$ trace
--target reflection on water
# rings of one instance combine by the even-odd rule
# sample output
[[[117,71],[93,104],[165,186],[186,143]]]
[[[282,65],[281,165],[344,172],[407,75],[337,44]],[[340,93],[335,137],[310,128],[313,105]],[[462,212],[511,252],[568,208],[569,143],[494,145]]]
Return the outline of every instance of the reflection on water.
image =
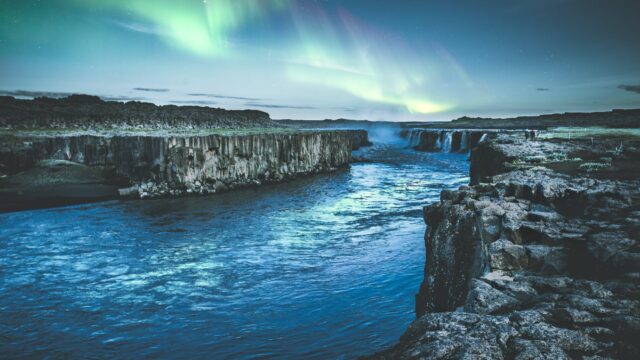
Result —
[[[312,177],[288,183],[206,197],[105,203],[0,215],[0,357],[14,356],[95,357],[238,358],[271,357],[348,358],[378,350],[395,342],[413,318],[413,296],[421,280],[424,259],[422,206],[437,199],[442,188],[454,188],[467,182],[467,162],[464,155],[419,153],[400,148],[378,146],[366,151],[375,162],[352,165],[348,171]]]

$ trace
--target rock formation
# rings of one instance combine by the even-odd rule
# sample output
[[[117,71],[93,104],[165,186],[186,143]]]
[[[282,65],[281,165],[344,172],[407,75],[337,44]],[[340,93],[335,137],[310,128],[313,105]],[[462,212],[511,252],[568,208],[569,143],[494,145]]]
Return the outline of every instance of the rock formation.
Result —
[[[30,169],[41,160],[48,159],[64,160],[112,171],[114,177],[124,184],[128,183],[133,187],[125,192],[131,195],[142,197],[191,193],[211,193],[264,182],[278,181],[300,175],[334,170],[349,164],[352,150],[366,139],[366,131],[335,131],[295,132],[287,131],[244,135],[140,136],[115,136],[81,135],[20,137],[0,148],[0,162],[5,173],[11,175]]]
[[[640,243],[640,141],[631,139],[616,140],[602,139],[559,141],[525,141],[516,135],[500,134],[496,139],[480,144],[471,154],[472,187],[465,186],[456,191],[443,191],[440,201],[423,209],[428,230],[425,236],[427,258],[423,282],[416,297],[416,312],[418,316],[394,347],[372,357],[388,359],[408,358],[423,359],[600,359],[609,358],[640,359]]]

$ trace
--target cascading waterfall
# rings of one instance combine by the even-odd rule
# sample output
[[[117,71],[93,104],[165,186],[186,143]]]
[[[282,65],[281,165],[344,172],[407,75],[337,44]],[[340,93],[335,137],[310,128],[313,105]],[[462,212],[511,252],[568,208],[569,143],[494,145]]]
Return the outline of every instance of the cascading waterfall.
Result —
[[[463,131],[461,135],[460,146],[460,151],[464,151],[469,149],[469,135],[468,131]]]
[[[408,146],[422,151],[461,152],[465,152],[469,151],[480,143],[486,140],[488,133],[482,130],[453,130],[431,129],[413,129],[407,132],[407,136]]]
[[[445,132],[444,137],[444,142],[442,147],[442,151],[445,152],[451,152],[451,147],[453,132]]]
[[[444,133],[439,131],[435,134],[437,134],[437,138],[436,142],[434,146],[434,149],[439,150],[441,150],[442,145],[441,138],[443,134]]]
[[[423,131],[417,130],[413,130],[410,132],[409,145],[411,147],[415,147],[419,145],[420,143],[420,139],[422,132]]]

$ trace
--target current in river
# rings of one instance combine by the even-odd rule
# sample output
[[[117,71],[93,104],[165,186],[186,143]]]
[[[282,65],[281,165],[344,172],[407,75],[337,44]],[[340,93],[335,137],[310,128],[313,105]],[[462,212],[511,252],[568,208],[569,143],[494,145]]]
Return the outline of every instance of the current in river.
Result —
[[[51,209],[0,214],[0,357],[6,357],[251,359],[262,358],[348,359],[375,352],[395,343],[414,318],[414,296],[422,279],[425,255],[422,207],[439,199],[440,190],[456,188],[469,182],[467,154],[419,153],[399,143],[375,145],[363,151],[372,162],[352,164],[348,170],[211,196],[138,201],[115,201]]]

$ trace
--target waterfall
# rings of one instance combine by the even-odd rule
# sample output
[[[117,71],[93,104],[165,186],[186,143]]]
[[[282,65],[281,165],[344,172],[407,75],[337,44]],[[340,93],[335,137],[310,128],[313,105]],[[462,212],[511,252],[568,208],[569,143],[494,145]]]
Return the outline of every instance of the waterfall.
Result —
[[[460,152],[465,151],[469,149],[469,135],[468,131],[462,131],[461,137],[459,150]]]
[[[477,144],[478,139],[481,134],[480,132],[465,130],[422,129],[412,129],[407,132],[405,136],[408,147],[422,151],[445,152],[449,153],[454,152],[461,152],[468,151]],[[487,138],[485,133],[483,139]]]
[[[412,146],[419,146],[421,142],[421,138],[423,131],[421,130],[416,130],[418,131],[414,131],[415,135],[413,141]]]
[[[411,130],[408,144],[410,148],[411,147],[415,147],[419,145],[420,145],[420,140],[422,132],[421,130]]]
[[[408,144],[409,147],[412,147],[413,145],[415,135],[415,131],[411,130],[409,133]]]
[[[488,140],[490,133],[474,130],[455,130],[433,129],[413,129],[406,132],[404,136],[410,148],[421,151],[455,153],[468,152],[479,144]]]
[[[443,152],[450,152],[451,150],[451,145],[453,132],[445,132],[445,136],[444,143],[442,147]]]

